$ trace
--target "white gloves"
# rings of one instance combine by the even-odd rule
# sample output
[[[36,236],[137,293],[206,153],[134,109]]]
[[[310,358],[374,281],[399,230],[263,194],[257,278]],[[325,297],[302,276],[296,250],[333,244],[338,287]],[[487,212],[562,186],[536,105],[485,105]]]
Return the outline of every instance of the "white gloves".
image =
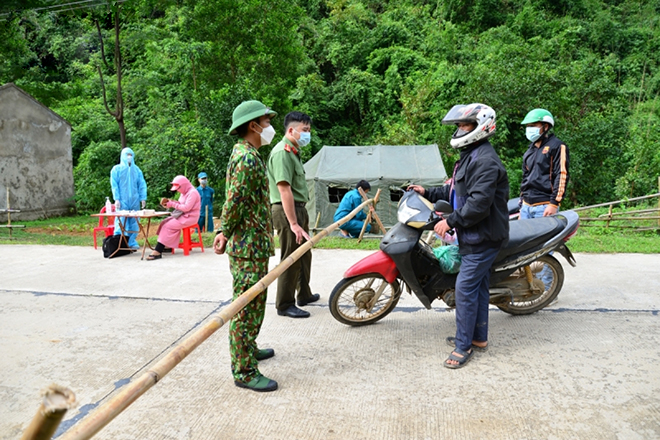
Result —
[[[146,206],[146,200],[142,200],[141,203],[141,209],[144,209]]]

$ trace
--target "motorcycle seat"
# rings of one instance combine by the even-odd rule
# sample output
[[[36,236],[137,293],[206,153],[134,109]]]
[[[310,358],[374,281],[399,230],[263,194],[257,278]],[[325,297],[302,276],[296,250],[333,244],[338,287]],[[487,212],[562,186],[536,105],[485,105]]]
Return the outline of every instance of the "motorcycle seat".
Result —
[[[502,249],[498,255],[497,260],[500,260],[508,256],[519,253],[543,244],[551,238],[560,233],[566,226],[566,219],[562,217],[552,216],[547,217],[519,220],[509,222],[509,240],[505,248]]]

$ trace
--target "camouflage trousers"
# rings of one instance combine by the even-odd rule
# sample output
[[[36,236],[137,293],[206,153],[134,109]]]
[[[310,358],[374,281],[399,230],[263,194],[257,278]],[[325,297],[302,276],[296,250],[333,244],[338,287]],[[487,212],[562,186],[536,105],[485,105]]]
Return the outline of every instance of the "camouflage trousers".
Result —
[[[259,333],[265,314],[267,291],[264,291],[252,300],[247,306],[231,319],[229,329],[229,338],[232,374],[234,379],[245,383],[249,382],[260,374],[255,354],[257,347],[256,339]],[[268,259],[246,259],[229,256],[230,270],[233,280],[233,300],[237,298],[255,284],[268,273]]]

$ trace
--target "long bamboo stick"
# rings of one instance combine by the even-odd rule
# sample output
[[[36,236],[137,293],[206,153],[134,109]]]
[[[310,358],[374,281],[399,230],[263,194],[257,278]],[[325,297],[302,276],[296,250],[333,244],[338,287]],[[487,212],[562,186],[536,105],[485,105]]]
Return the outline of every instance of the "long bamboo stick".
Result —
[[[55,433],[66,412],[75,401],[75,395],[70,389],[53,384],[48,387],[43,394],[43,400],[35,416],[28,427],[24,432],[20,440],[50,440]]]
[[[373,199],[369,199],[360,205],[345,217],[327,227],[301,246],[264,277],[230,304],[213,316],[200,328],[171,350],[160,360],[139,377],[123,387],[120,392],[60,437],[63,440],[71,440],[88,439],[97,433],[125,409],[147,391],[160,380],[189,354],[216,331],[226,323],[260,293],[262,292],[287,269],[305,253],[331,232],[351,219],[369,203],[373,203]]]

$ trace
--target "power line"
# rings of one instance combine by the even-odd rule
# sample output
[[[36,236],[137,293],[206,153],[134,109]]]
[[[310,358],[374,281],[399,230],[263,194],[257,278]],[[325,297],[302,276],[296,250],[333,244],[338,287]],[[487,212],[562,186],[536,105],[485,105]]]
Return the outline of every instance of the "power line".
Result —
[[[89,8],[106,5],[109,3],[104,0],[79,0],[77,1],[71,1],[64,3],[53,4],[53,5],[36,8],[26,8],[21,10],[33,10],[37,12],[64,12],[74,10]],[[5,20],[11,13],[0,13],[0,20]],[[117,0],[118,3],[123,3],[128,0]],[[55,3],[56,0],[52,0],[51,3]]]

